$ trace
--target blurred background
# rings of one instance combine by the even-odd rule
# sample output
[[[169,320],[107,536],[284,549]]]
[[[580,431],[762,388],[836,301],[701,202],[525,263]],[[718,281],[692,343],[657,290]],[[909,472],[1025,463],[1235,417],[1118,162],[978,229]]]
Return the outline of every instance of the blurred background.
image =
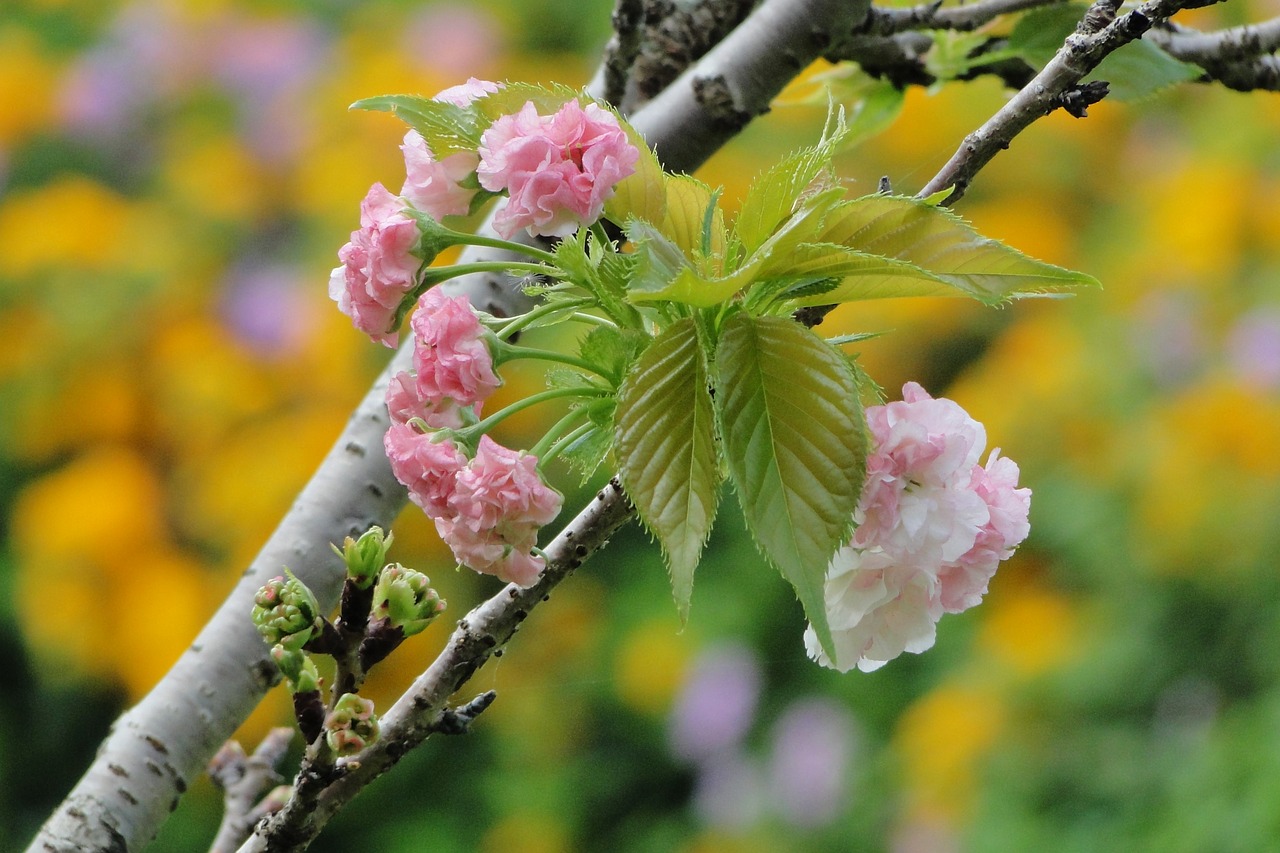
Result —
[[[700,571],[689,626],[681,633],[657,550],[633,526],[532,616],[508,652],[471,682],[500,696],[469,738],[433,739],[334,821],[313,850],[566,851],[1280,851],[1280,185],[1280,98],[1188,85],[1137,104],[1099,103],[1083,121],[1059,113],[1037,124],[982,173],[958,210],[985,232],[1037,257],[1096,275],[1105,290],[991,310],[957,301],[924,300],[844,307],[822,329],[893,332],[863,345],[862,363],[893,397],[908,378],[957,400],[982,422],[1034,491],[1031,538],[996,577],[983,607],[941,621],[937,647],[869,674],[827,672],[804,658],[801,613],[787,586],[759,561],[729,498]],[[5,0],[0,26],[0,849],[20,848],[80,775],[115,714],[147,691],[191,639],[261,545],[389,355],[353,330],[325,296],[328,273],[373,180],[400,187],[402,126],[390,116],[346,111],[357,97],[403,91],[429,94],[470,77],[585,84],[608,34],[609,3],[538,0],[432,3],[383,0]],[[909,92],[900,120],[842,161],[853,193],[873,192],[881,174],[914,193],[1005,97],[993,80]],[[774,157],[815,138],[822,109],[777,108],[699,173],[733,200]],[[457,616],[497,588],[491,579],[455,571],[430,526],[415,509],[400,517],[392,557],[431,574]],[[205,850],[221,813],[220,795],[202,778],[161,833],[153,850]],[[372,695],[389,702],[439,649],[449,630],[442,623],[410,642],[376,673]],[[1233,0],[1188,22],[1225,26],[1278,14],[1276,5]],[[240,732],[247,746],[289,715],[278,689]],[[511,373],[504,395],[538,389],[539,376]],[[531,442],[539,420],[512,423],[506,443]],[[561,471],[569,508],[591,493]]]

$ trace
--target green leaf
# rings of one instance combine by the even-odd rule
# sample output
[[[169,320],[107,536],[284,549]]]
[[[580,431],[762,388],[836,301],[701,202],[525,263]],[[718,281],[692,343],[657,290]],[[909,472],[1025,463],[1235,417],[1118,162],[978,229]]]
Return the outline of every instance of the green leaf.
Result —
[[[532,102],[540,115],[552,115],[569,101],[578,100],[584,104],[595,102],[584,93],[562,84],[547,86],[532,84],[507,82],[498,91],[484,94],[473,101],[472,106],[482,119],[485,128],[499,117],[518,113],[527,102]]]
[[[608,455],[613,443],[613,431],[611,426],[594,425],[560,451],[560,457],[581,476],[581,484],[585,485]]]
[[[842,204],[827,216],[819,240],[902,261],[915,266],[925,274],[992,306],[1014,297],[1065,290],[1084,285],[1098,285],[1093,277],[1038,261],[992,239],[980,236],[968,223],[950,211],[911,198],[887,195],[870,195]],[[914,291],[888,295],[935,295]]]
[[[682,622],[687,618],[695,570],[715,516],[719,495],[719,470],[714,428],[714,416],[704,355],[692,317],[674,323],[645,350],[620,390],[616,414],[615,450],[622,482],[643,523],[661,544],[671,576],[673,593]]]
[[[837,184],[832,169],[832,158],[847,137],[847,127],[841,122],[818,144],[790,154],[754,180],[747,191],[734,226],[735,234],[748,255],[757,250],[814,195],[830,190]]]
[[[976,64],[983,62],[986,58],[974,53],[990,38],[987,34],[980,32],[958,32],[946,30],[938,30],[931,33],[933,37],[933,45],[924,58],[925,70],[940,81],[952,80],[964,74]]]
[[[716,204],[716,193],[704,183],[688,175],[671,175],[666,177],[666,208],[660,231],[679,247],[686,257],[695,258],[713,255],[723,255],[726,239],[723,213]]]
[[[754,317],[740,311],[727,320],[717,348],[716,406],[724,442],[724,455],[749,527],[762,552],[793,586],[825,651],[834,653],[822,592],[831,555],[847,540],[865,474],[866,430],[853,370],[846,358],[811,332],[788,318]]]
[[[620,125],[627,134],[630,142],[638,148],[639,156],[633,173],[615,185],[613,193],[606,201],[604,207],[604,217],[621,226],[633,217],[653,223],[663,222],[668,201],[667,185],[670,178],[664,171],[646,140],[624,119],[618,116]]]
[[[1166,88],[1198,78],[1203,74],[1202,70],[1194,65],[1177,60],[1151,43],[1143,40],[1134,40],[1108,55],[1086,79],[1108,81],[1110,85],[1107,98],[1119,101],[1133,101],[1148,98]]]
[[[351,109],[359,109],[390,112],[404,121],[421,134],[436,158],[440,159],[460,151],[475,152],[483,130],[473,108],[467,108],[417,95],[386,95],[360,100],[351,105]]]
[[[1063,45],[1065,40],[1075,29],[1087,9],[1086,4],[1068,3],[1044,7],[1027,12],[1018,19],[1009,36],[1007,44],[1007,54],[1021,57],[1038,70],[1043,68]],[[981,58],[984,63],[994,59],[991,55],[985,55]]]
[[[801,244],[787,257],[767,271],[767,275],[794,278],[823,277],[836,280],[833,285],[820,292],[808,293],[787,290],[779,293],[792,308],[799,307],[886,298],[930,296],[961,296],[956,287],[909,262],[860,251],[836,244]]]
[[[616,386],[620,384],[628,369],[650,342],[651,338],[642,332],[611,326],[596,326],[584,336],[579,346],[579,355],[585,360],[598,367],[603,373],[611,378]]]
[[[628,239],[633,245],[631,255],[635,260],[633,275],[627,286],[633,298],[637,292],[662,293],[682,271],[689,268],[689,261],[681,247],[655,226],[645,221],[633,219],[627,222],[625,232]]]

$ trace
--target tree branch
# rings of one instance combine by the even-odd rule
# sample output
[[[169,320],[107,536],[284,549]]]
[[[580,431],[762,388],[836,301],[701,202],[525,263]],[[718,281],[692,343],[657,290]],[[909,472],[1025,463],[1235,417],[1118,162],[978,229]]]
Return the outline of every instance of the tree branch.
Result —
[[[257,588],[287,565],[310,587],[325,610],[335,605],[344,572],[327,544],[391,522],[405,501],[405,490],[394,480],[381,446],[388,423],[383,397],[389,376],[411,364],[411,348],[405,344],[359,404],[340,437],[272,536],[199,636],[156,687],[117,720],[89,769],[31,842],[28,851],[120,851],[136,849],[153,837],[188,785],[279,677],[248,617]],[[846,33],[865,16],[869,0],[766,0],[748,19],[634,117],[633,122],[672,170],[693,171],[753,117],[767,110],[769,102],[796,73],[833,46],[833,33]],[[449,288],[467,294],[476,306],[501,314],[517,313],[524,297],[504,278],[489,274],[466,277]],[[465,260],[493,259],[489,250],[464,253]]]
[[[246,756],[241,746],[236,741],[228,741],[213,759],[208,770],[210,778],[224,791],[224,815],[213,843],[209,853],[228,853],[237,849],[250,835],[254,826],[264,813],[260,807],[263,795],[283,780],[277,770],[295,734],[294,728],[282,728],[271,729],[251,756]]]
[[[1230,88],[1240,91],[1267,90],[1280,91],[1280,58],[1273,54],[1280,49],[1280,17],[1260,23],[1206,33],[1168,23],[1151,31],[1146,37],[1176,59],[1200,65],[1208,73],[1205,82],[1217,81]]]
[[[487,699],[455,711],[445,707],[447,702],[493,654],[498,654],[533,609],[601,547],[618,528],[632,516],[632,509],[615,477],[546,549],[547,566],[537,583],[526,590],[511,584],[460,620],[446,648],[398,702],[381,717],[381,738],[359,755],[340,763],[332,783],[305,801],[299,797],[259,827],[252,838],[240,849],[242,853],[295,853],[306,848],[333,815],[366,786],[396,764],[408,752],[438,730],[455,731],[459,718],[468,720],[489,704]]]
[[[1040,118],[1060,107],[1070,108],[1078,116],[1089,103],[1099,99],[1105,91],[1080,89],[1080,81],[1108,55],[1125,44],[1140,37],[1152,27],[1181,9],[1207,5],[1203,0],[1149,0],[1126,14],[1115,17],[1121,0],[1096,0],[1090,7],[1076,32],[1069,36],[1050,62],[990,119],[967,137],[949,161],[917,195],[923,198],[951,187],[951,192],[944,203],[952,204],[962,196],[975,175],[1000,151],[1008,147],[1014,137]]]

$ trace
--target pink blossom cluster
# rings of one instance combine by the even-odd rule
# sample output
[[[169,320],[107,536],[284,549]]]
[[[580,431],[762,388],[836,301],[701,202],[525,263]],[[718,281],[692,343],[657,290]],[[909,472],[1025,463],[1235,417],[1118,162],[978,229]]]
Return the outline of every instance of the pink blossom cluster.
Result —
[[[850,543],[837,552],[829,565],[825,589],[826,611],[835,646],[834,662],[821,649],[811,626],[804,636],[808,653],[822,664],[836,669],[873,671],[904,652],[920,653],[934,645],[936,623],[944,613],[958,613],[979,603],[1000,561],[1009,557],[1029,532],[1030,489],[1017,488],[1019,467],[993,449],[985,464],[978,463],[986,443],[985,429],[953,401],[933,398],[915,382],[904,385],[902,401],[869,408],[866,415],[874,447],[867,461],[867,478],[855,515],[857,527]]]
[[[494,217],[494,228],[507,239],[523,228],[533,235],[564,237],[599,218],[606,200],[612,196],[616,184],[633,173],[640,154],[610,112],[592,103],[584,108],[577,100],[568,102],[551,116],[539,115],[533,102],[527,102],[517,114],[500,117],[482,134],[477,172],[480,184],[489,191],[509,193],[508,204]]]
[[[450,297],[435,287],[422,296],[410,324],[414,334],[414,373],[396,373],[388,387],[386,402],[392,422],[383,442],[395,477],[408,488],[410,499],[425,511],[460,563],[525,587],[534,583],[546,563],[533,553],[539,528],[554,519],[561,509],[561,496],[544,483],[537,471],[537,457],[505,448],[483,435],[474,458],[468,459],[448,432],[477,417],[481,406],[499,385],[481,323],[464,297]]]
[[[403,145],[407,177],[399,197],[391,194],[381,183],[375,183],[361,204],[360,228],[352,232],[350,240],[339,252],[340,265],[330,276],[329,293],[344,314],[351,318],[355,327],[383,345],[394,346],[399,338],[394,322],[404,300],[415,287],[423,260],[415,254],[420,238],[418,224],[404,211],[411,206],[436,217],[466,213],[476,190],[459,187],[459,182],[476,169],[478,156],[467,151],[436,161],[420,134],[410,130]],[[441,91],[435,98],[463,107],[483,94],[498,90],[497,84],[471,78],[467,83]]]
[[[393,322],[403,300],[414,288],[423,261],[413,253],[419,242],[418,224],[404,213],[405,204],[379,183],[374,183],[361,205],[360,228],[351,233],[351,239],[339,251],[340,266],[332,271],[328,293],[338,304],[340,310],[351,318],[355,327],[377,341],[393,347],[399,337]]]

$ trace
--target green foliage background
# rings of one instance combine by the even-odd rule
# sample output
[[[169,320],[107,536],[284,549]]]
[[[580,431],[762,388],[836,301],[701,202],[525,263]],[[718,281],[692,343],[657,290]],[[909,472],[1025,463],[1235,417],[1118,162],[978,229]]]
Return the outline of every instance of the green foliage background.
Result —
[[[633,526],[531,618],[506,655],[474,682],[500,696],[470,738],[433,740],[335,822],[315,849],[551,851],[1135,850],[1252,851],[1280,848],[1280,585],[1274,559],[1280,540],[1280,113],[1273,94],[1238,95],[1192,84],[1135,104],[1100,103],[1083,122],[1058,113],[1034,126],[984,171],[958,210],[982,230],[1036,257],[1097,276],[1105,290],[992,310],[950,299],[844,306],[822,325],[827,334],[893,330],[862,345],[861,365],[892,394],[909,378],[961,402],[1021,469],[1034,493],[1031,540],[998,575],[982,608],[942,620],[937,648],[869,675],[828,673],[804,659],[800,609],[786,583],[763,567],[729,499],[720,511],[683,633],[657,549]],[[308,0],[10,0],[0,11],[0,830],[0,848],[22,845],[83,770],[111,718],[152,684],[192,637],[280,517],[387,356],[349,328],[324,295],[328,272],[372,180],[399,188],[401,124],[386,115],[346,112],[354,99],[394,91],[431,93],[469,77],[583,84],[607,35],[609,3],[491,2],[452,5]],[[841,161],[856,195],[887,174],[898,192],[914,192],[1004,97],[993,81],[909,92],[900,120]],[[734,206],[751,175],[818,134],[821,109],[777,108],[699,174]],[[489,579],[456,572],[416,509],[398,524],[396,559],[430,573],[457,615],[494,588]],[[712,703],[728,743],[696,761],[672,721],[714,670],[737,686]],[[205,849],[221,808],[215,791],[200,780],[157,840],[155,850]],[[784,805],[785,758],[840,771],[835,808],[814,818]],[[370,688],[386,702],[444,642],[438,624],[385,664]],[[1267,15],[1234,0],[1189,21],[1217,27]],[[243,729],[248,742],[287,716],[278,694]],[[783,736],[793,720],[816,720],[817,744]],[[505,399],[539,387],[539,376],[512,371]],[[514,418],[506,441],[529,443],[541,424]],[[586,499],[566,473],[567,506]]]

